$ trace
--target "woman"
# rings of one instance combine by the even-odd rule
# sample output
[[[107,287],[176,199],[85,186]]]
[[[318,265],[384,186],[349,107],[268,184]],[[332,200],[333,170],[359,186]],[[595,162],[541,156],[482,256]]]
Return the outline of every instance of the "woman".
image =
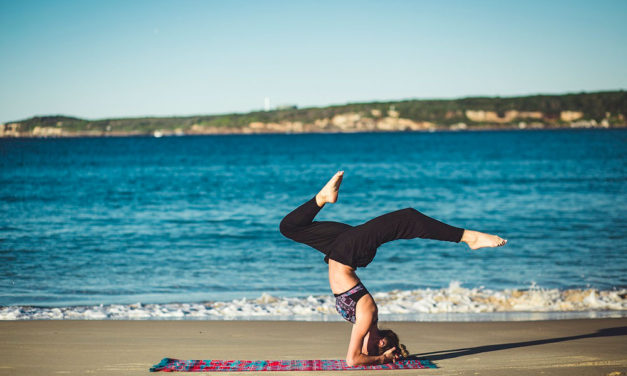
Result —
[[[316,196],[290,213],[281,221],[280,230],[283,235],[297,242],[306,244],[324,253],[328,266],[330,287],[336,298],[336,307],[341,316],[353,324],[346,360],[348,366],[355,366],[387,363],[408,355],[405,347],[399,343],[398,336],[390,330],[382,330],[378,328],[377,306],[372,298],[355,273],[356,268],[367,266],[375,256],[377,248],[384,243],[397,239],[427,238],[455,242],[466,242],[471,249],[501,246],[507,241],[497,236],[463,229],[451,226],[426,216],[412,208],[403,209],[380,216],[355,227],[343,223],[326,221],[324,222],[312,221],[325,204],[337,202],[338,192],[343,176],[343,171],[338,171]]]

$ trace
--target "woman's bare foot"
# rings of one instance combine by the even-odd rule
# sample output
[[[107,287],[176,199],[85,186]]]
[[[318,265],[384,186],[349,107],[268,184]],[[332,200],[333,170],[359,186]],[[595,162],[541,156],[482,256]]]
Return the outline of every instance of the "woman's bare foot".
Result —
[[[461,241],[466,242],[471,249],[477,249],[487,247],[496,247],[505,245],[507,242],[507,240],[503,239],[498,236],[479,232],[470,230],[464,230],[464,232]]]
[[[316,202],[319,207],[323,206],[327,203],[335,203],[337,200],[339,188],[343,178],[343,171],[338,171],[327,183],[316,196]]]

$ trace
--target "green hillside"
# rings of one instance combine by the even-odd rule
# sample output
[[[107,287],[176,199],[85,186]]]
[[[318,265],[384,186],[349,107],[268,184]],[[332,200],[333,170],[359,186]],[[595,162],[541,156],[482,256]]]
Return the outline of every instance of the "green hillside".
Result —
[[[116,133],[147,134],[157,131],[176,131],[187,134],[191,129],[223,129],[227,134],[229,129],[241,129],[255,122],[267,123],[300,122],[308,124],[320,119],[329,119],[341,114],[354,113],[373,118],[389,116],[391,110],[395,112],[397,117],[418,122],[430,122],[436,127],[446,127],[458,123],[465,123],[468,127],[492,125],[497,128],[520,123],[521,118],[495,121],[470,119],[467,111],[483,111],[496,113],[496,116],[503,117],[509,111],[541,113],[541,118],[535,120],[551,126],[564,125],[563,111],[573,111],[581,113],[580,119],[599,121],[604,121],[611,126],[625,126],[625,117],[627,113],[627,92],[621,90],[602,92],[555,95],[538,95],[515,97],[474,97],[446,100],[410,100],[383,102],[355,103],[318,108],[291,109],[232,114],[180,117],[152,117],[88,120],[65,116],[44,116],[13,122],[23,134],[32,133],[36,127],[61,128],[64,134],[79,133]]]

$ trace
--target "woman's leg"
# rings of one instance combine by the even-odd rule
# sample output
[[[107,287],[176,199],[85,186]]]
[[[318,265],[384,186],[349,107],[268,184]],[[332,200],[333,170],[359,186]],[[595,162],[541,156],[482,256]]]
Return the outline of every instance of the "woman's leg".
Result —
[[[471,248],[492,247],[504,245],[506,241],[498,236],[467,230],[449,225],[428,216],[412,208],[407,208],[379,216],[361,225],[355,227],[341,237],[344,239],[351,238],[352,245],[362,249],[375,249],[383,244],[394,240],[420,238],[454,242],[466,242]]]
[[[313,221],[315,217],[321,209],[327,203],[334,203],[337,199],[337,193],[342,180],[343,172],[338,172],[315,197],[300,206],[284,217],[280,224],[280,232],[285,236],[297,242],[306,244],[326,254],[328,245],[332,243],[336,238],[340,234],[353,227],[344,223],[325,221]]]
[[[371,234],[369,237],[371,241],[375,242],[377,247],[387,242],[399,239],[407,239],[420,238],[454,242],[460,242],[464,233],[464,229],[452,226],[427,216],[412,208],[407,208],[379,216],[361,225],[354,227],[362,232]]]
[[[297,208],[286,216],[280,223],[280,232],[286,237],[300,243],[308,245],[326,254],[328,245],[332,243],[338,235],[353,227],[340,222],[320,221],[312,221],[321,208],[316,203],[315,197]]]

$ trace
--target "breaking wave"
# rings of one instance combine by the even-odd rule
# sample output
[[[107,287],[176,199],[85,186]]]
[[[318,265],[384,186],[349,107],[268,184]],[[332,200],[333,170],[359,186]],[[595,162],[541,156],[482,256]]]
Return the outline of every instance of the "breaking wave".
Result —
[[[477,321],[503,318],[513,320],[511,313],[566,313],[551,317],[558,318],[576,317],[567,313],[588,313],[610,312],[619,317],[627,316],[627,289],[600,290],[594,289],[546,289],[533,285],[525,290],[509,289],[497,291],[483,288],[463,288],[459,282],[452,281],[447,288],[437,289],[398,290],[374,293],[381,318],[391,320],[412,320],[437,321],[442,320],[441,314],[468,314],[475,315],[471,321]],[[240,319],[330,321],[341,320],[335,310],[335,302],[332,295],[300,297],[277,297],[264,293],[257,299],[238,299],[230,301],[213,301],[201,303],[137,304],[124,305],[116,304],[104,305],[53,307],[13,306],[0,306],[0,320],[77,319],[91,320],[122,319],[190,319],[213,320],[236,320]],[[523,318],[533,318],[529,315],[517,315]],[[545,314],[542,318],[551,318]],[[484,315],[483,319],[476,315]]]

